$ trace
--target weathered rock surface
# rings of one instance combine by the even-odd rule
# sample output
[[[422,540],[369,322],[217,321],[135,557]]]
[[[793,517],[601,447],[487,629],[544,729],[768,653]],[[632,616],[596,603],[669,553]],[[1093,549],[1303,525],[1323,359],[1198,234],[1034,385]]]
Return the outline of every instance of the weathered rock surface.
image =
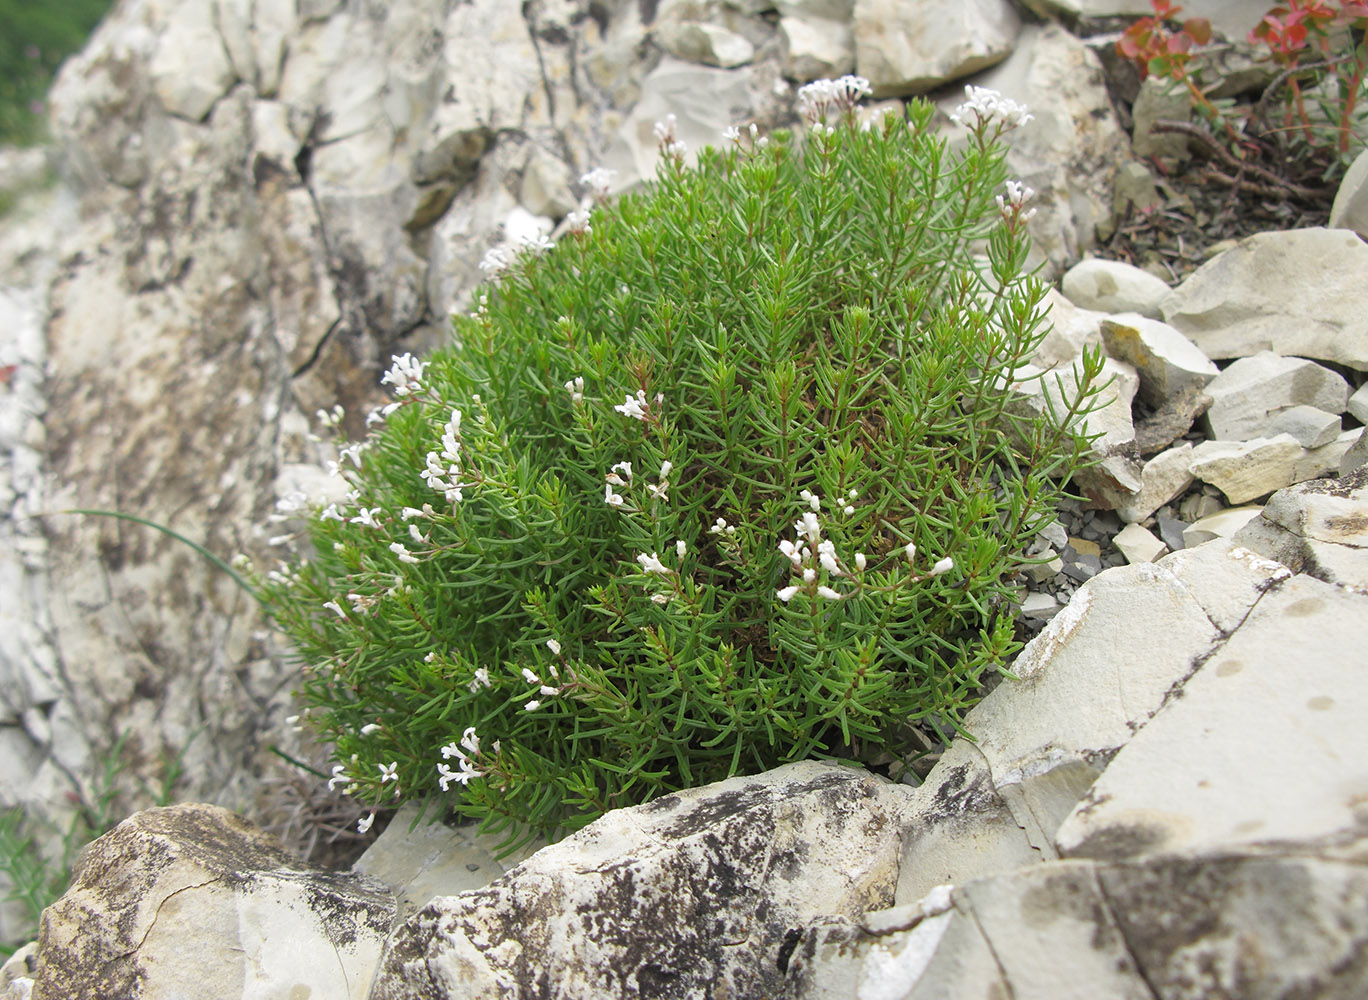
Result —
[[[622,995],[759,997],[780,992],[784,973],[774,960],[793,930],[825,912],[850,917],[891,904],[897,877],[898,815],[910,789],[840,766],[811,762],[789,765],[755,779],[736,779],[611,813],[565,841],[544,849],[489,888],[435,900],[395,931],[372,1000],[540,997],[553,983],[555,996],[587,998]]]
[[[1221,374],[1216,365],[1179,332],[1167,324],[1133,313],[1123,313],[1106,318],[1101,325],[1101,334],[1109,357],[1133,365],[1140,379],[1139,398],[1157,408],[1175,394],[1192,389],[1200,390]]]
[[[43,915],[33,1000],[108,1000],[113,997],[164,1000],[188,997],[311,996],[353,1000],[365,998],[394,914],[394,900],[383,886],[362,876],[333,873],[300,865],[273,840],[228,811],[201,804],[143,811],[88,846],[74,873],[72,887]]]
[[[1223,441],[1241,441],[1281,433],[1269,418],[1286,410],[1300,406],[1312,407],[1335,416],[1345,410],[1350,389],[1348,383],[1337,373],[1304,358],[1284,357],[1268,351],[1234,361],[1204,388],[1213,401],[1204,415],[1211,438]]]
[[[1246,357],[1264,351],[1337,362],[1361,370],[1368,369],[1368,285],[1362,278],[1368,271],[1368,246],[1351,231],[1316,228],[1254,235],[1209,261],[1173,290],[1162,304],[1163,319],[1191,339],[1211,359]]]
[[[1368,468],[1361,468],[1338,480],[1313,480],[1281,490],[1273,495],[1263,509],[1261,516],[1240,531],[1234,538],[1239,544],[1288,566],[1294,570],[1327,582],[1368,588]]]
[[[998,63],[1011,52],[1021,22],[1014,8],[1004,0],[930,0],[912,5],[893,0],[856,0],[854,34],[857,73],[869,79],[876,97],[897,96],[924,93],[940,85],[970,75]]]

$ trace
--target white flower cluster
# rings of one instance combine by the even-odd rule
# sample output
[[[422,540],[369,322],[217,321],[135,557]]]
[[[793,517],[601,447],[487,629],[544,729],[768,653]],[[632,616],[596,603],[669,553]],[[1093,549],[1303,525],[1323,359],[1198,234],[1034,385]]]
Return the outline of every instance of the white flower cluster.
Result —
[[[477,768],[476,761],[480,756],[480,741],[474,727],[468,727],[464,732],[459,745],[453,742],[442,747],[440,751],[444,761],[437,764],[440,789],[445,792],[453,781],[465,785],[475,778],[484,776],[486,772]],[[452,769],[445,761],[454,758],[457,762],[457,769]],[[500,750],[497,740],[493,746],[496,753]]]
[[[521,669],[522,678],[529,684],[538,688],[538,693],[543,697],[553,697],[559,695],[565,687],[544,683],[540,677],[530,669],[525,667]],[[540,708],[543,703],[540,699],[532,699],[525,703],[524,711],[533,712]],[[559,655],[560,651],[560,645],[555,639],[547,640],[547,646],[554,654]],[[555,663],[548,666],[552,680],[559,682],[560,678],[559,671]]]
[[[419,392],[423,388],[422,381],[426,367],[426,362],[417,361],[409,352],[399,356],[392,356],[392,368],[381,378],[381,384],[393,384],[396,397],[403,397]]]
[[[605,479],[605,502],[612,507],[622,507],[625,501],[622,495],[614,491],[613,486],[630,487],[633,480],[633,470],[630,462],[621,462],[613,465]],[[668,501],[669,477],[673,469],[673,462],[666,460],[662,462],[657,484],[646,483],[646,489],[651,499]]]
[[[748,132],[752,149],[763,149],[768,145],[769,141],[768,137],[760,135],[758,125],[751,122],[748,127]],[[742,133],[738,126],[730,125],[722,133],[722,138],[726,141],[741,145]]]
[[[670,157],[679,162],[683,161],[687,152],[687,145],[677,136],[677,118],[672,112],[663,120],[655,123],[653,132],[663,155]]]
[[[644,390],[638,390],[635,397],[626,394],[624,404],[614,406],[615,410],[637,420],[645,421],[650,417],[652,402],[648,400]],[[664,395],[658,392],[653,403],[658,406],[663,403]]]
[[[858,101],[872,92],[869,79],[853,75],[846,75],[836,79],[819,79],[800,88],[798,92],[799,111],[810,124],[824,123],[829,111],[845,112],[853,109]]]
[[[583,398],[584,380],[582,376],[578,376],[564,383],[564,388],[570,393],[572,404],[578,404],[582,402]]]
[[[1027,124],[1033,119],[1025,106],[1014,101],[991,89],[969,85],[965,87],[966,100],[949,117],[954,122],[972,129],[980,127],[993,120],[999,121],[1002,128],[1008,130]],[[967,121],[971,114],[975,117],[973,121]]]
[[[786,604],[801,591],[829,600],[842,599],[852,595],[840,593],[827,584],[820,583],[823,574],[828,578],[853,578],[859,587],[859,577],[867,568],[868,560],[864,553],[856,552],[853,557],[854,574],[838,558],[834,543],[822,537],[818,512],[821,506],[820,497],[808,490],[802,490],[799,497],[808,508],[794,526],[795,540],[781,539],[777,546],[790,562],[793,570],[801,575],[801,583],[776,590],[776,596]],[[927,577],[940,576],[954,568],[954,560],[946,556],[935,564]],[[916,545],[910,542],[903,549],[908,562],[912,564],[917,552]],[[848,495],[838,498],[838,505],[856,497],[856,490],[850,490]],[[853,508],[847,504],[842,509],[845,514],[853,513]],[[719,518],[720,526],[726,523]]]
[[[1023,211],[1024,206],[1036,193],[1033,189],[1019,181],[1010,180],[1005,183],[1006,197],[998,194],[995,198],[998,207],[1004,219],[1014,224],[1021,224],[1035,216],[1037,210],[1033,208]]]
[[[617,171],[601,167],[597,167],[584,174],[580,178],[580,182],[595,199],[602,200],[608,197],[614,177]]]
[[[460,450],[460,427],[462,416],[460,409],[453,409],[451,418],[443,429],[442,451],[428,451],[426,458],[426,468],[420,475],[430,488],[443,494],[448,502],[454,504],[461,502],[463,498],[461,481]]]

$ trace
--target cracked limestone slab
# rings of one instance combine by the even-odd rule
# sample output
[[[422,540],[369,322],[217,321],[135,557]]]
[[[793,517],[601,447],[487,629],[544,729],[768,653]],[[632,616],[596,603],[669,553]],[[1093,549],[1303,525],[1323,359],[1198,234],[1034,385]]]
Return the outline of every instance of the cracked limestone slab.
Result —
[[[904,819],[903,859],[897,901],[910,902],[937,882],[959,882],[1018,864],[1054,858],[1053,835],[1115,752],[1132,738],[1221,635],[1192,589],[1170,571],[1148,563],[1110,569],[1089,581],[1011,665],[1019,680],[1005,679],[966,716],[965,725],[976,741],[956,740],[919,789]]]
[[[189,997],[326,997],[335,1000],[361,1000],[366,997],[394,911],[394,901],[383,885],[364,877],[303,866],[270,837],[228,811],[214,806],[193,804],[146,810],[129,818],[84,850],[67,893],[43,913],[33,1000],[107,1000],[114,997],[167,1000]]]
[[[1236,845],[1329,843],[1362,830],[1364,801],[1368,800],[1368,668],[1361,649],[1368,630],[1368,596],[1298,575],[1265,594],[1231,636],[1116,757],[1056,834],[1061,855],[1113,859],[1150,856],[1162,852],[1225,849]]]
[[[1361,863],[1307,855],[1287,848],[1270,852],[1184,852],[1129,862],[1058,861],[936,890],[920,903],[867,914],[859,920],[831,919],[800,928],[792,952],[780,956],[792,1000],[1099,1000],[1196,1000],[1210,998],[1316,997],[1325,1000],[1358,1000],[1363,994],[1362,956],[1368,948],[1368,874]]]
[[[1313,480],[1279,491],[1271,498],[1258,519],[1245,526],[1235,537],[1237,542],[1291,568],[1325,581],[1368,588],[1368,468],[1360,468],[1339,480]]]

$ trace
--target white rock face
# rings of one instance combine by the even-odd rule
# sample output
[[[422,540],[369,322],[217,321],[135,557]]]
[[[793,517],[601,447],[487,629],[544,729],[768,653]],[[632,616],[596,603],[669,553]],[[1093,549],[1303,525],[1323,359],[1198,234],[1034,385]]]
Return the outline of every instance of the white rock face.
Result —
[[[1006,0],[925,0],[914,5],[893,0],[856,0],[853,25],[857,73],[869,80],[876,97],[925,93],[944,83],[965,77],[1002,61],[1011,51],[1021,24],[1016,11]]]
[[[1270,416],[1296,406],[1312,407],[1330,414],[1340,414],[1346,407],[1350,385],[1337,373],[1304,358],[1284,357],[1267,351],[1234,362],[1206,385],[1205,390],[1212,400],[1204,419],[1211,436],[1220,441],[1245,441],[1257,436],[1271,436],[1279,432],[1270,425]]]
[[[1253,235],[1206,263],[1172,291],[1162,304],[1163,318],[1191,339],[1211,359],[1246,357],[1264,351],[1337,362],[1361,370],[1368,369],[1368,284],[1362,277],[1368,270],[1368,246],[1351,231],[1315,228]]]
[[[394,911],[394,901],[382,885],[357,875],[343,875],[300,866],[272,840],[228,811],[203,804],[142,811],[93,843],[81,857],[68,892],[44,914],[33,997],[90,1000],[124,997],[163,1000],[205,996],[224,997],[310,996],[360,1000],[366,997]]]
[[[1136,313],[1151,319],[1159,319],[1159,303],[1170,291],[1169,286],[1156,276],[1124,262],[1088,258],[1071,267],[1061,279],[1061,290],[1068,299],[1080,308],[1110,313]]]
[[[1114,537],[1114,543],[1131,564],[1155,561],[1168,551],[1165,543],[1142,525],[1132,522]]]
[[[1141,471],[1141,488],[1132,496],[1121,500],[1115,508],[1119,518],[1128,523],[1143,521],[1161,507],[1184,492],[1194,479],[1191,469],[1193,444],[1185,441],[1180,445],[1167,449],[1146,462]]]

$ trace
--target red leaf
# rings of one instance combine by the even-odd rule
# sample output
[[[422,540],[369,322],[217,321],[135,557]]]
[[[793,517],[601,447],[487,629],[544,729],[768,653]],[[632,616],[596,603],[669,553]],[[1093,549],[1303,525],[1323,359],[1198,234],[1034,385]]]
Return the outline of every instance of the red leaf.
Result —
[[[1183,32],[1190,37],[1197,45],[1206,45],[1212,37],[1212,30],[1208,20],[1200,17],[1193,17],[1183,23]]]

